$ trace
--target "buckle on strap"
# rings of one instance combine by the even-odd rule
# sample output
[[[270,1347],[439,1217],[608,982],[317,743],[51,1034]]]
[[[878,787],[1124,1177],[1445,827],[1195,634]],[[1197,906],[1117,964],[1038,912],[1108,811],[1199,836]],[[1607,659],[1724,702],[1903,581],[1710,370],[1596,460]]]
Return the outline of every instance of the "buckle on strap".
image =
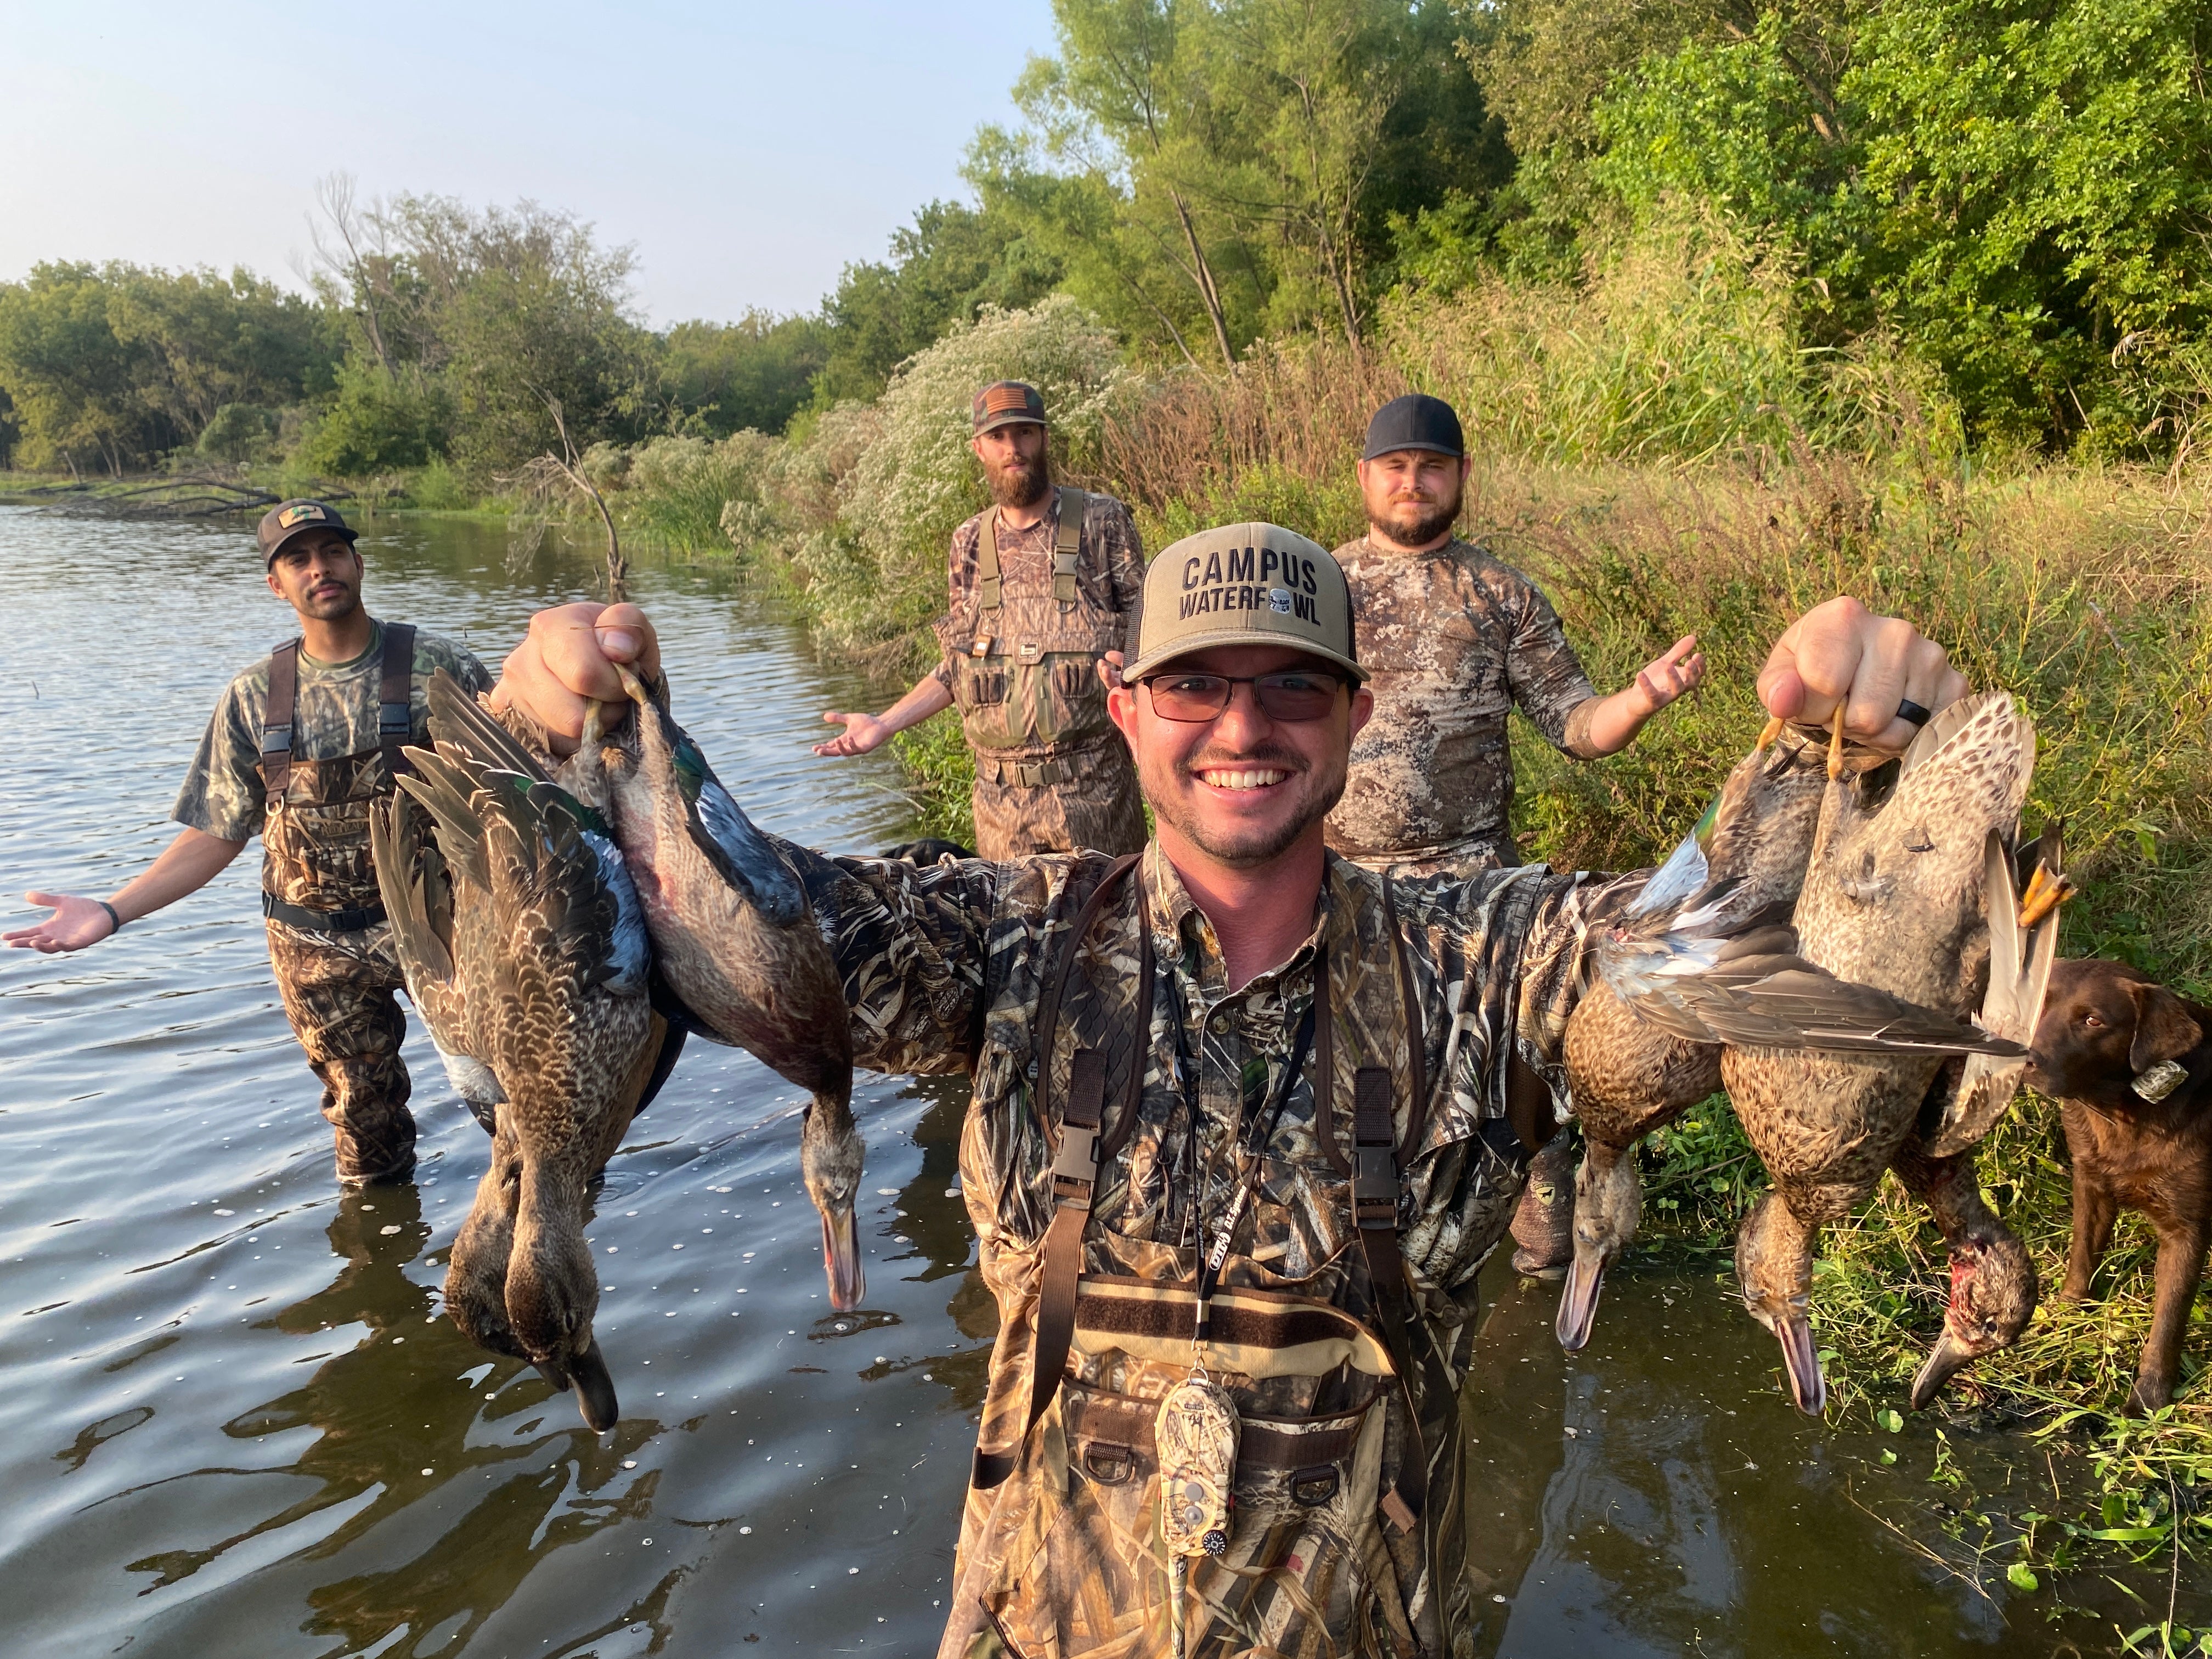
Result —
[[[380,738],[388,741],[397,738],[402,741],[411,736],[412,727],[410,705],[404,702],[380,702],[379,727]]]
[[[293,745],[293,732],[290,725],[266,726],[262,734],[261,752],[264,754],[277,753],[289,753]]]
[[[1060,1146],[1052,1168],[1054,1196],[1060,1201],[1078,1203],[1087,1208],[1096,1179],[1099,1133],[1096,1127],[1086,1127],[1071,1121],[1065,1124]]]
[[[1352,1194],[1356,1223],[1361,1229],[1395,1228],[1400,1187],[1399,1176],[1394,1147],[1386,1145],[1355,1146]]]

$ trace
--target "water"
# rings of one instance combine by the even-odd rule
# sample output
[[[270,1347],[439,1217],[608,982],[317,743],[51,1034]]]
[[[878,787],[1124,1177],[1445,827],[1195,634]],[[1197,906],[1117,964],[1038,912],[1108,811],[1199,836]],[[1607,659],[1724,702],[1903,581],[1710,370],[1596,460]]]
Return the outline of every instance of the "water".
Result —
[[[747,1057],[696,1044],[612,1164],[592,1231],[605,1281],[598,1328],[625,1411],[617,1431],[598,1437],[527,1367],[474,1350],[434,1310],[445,1256],[489,1146],[410,1029],[422,1161],[416,1185],[341,1197],[309,1078],[268,980],[252,848],[206,890],[83,955],[0,960],[0,1651],[13,1656],[575,1655],[928,1652],[934,1645],[993,1317],[955,1183],[959,1088],[864,1079],[854,1103],[870,1147],[862,1212],[870,1294],[856,1316],[827,1310],[815,1217],[797,1181],[797,1093]],[[2030,1653],[2098,1644],[2107,1619],[2052,1625],[1991,1573],[1974,1589],[1926,1504],[1929,1429],[1894,1439],[1805,1423],[1777,1392],[1774,1346],[1698,1264],[1617,1275],[1590,1350],[1571,1363],[1549,1338],[1553,1293],[1496,1275],[1468,1407],[1486,1655]],[[0,810],[0,915],[15,925],[24,888],[106,892],[167,843],[166,809],[223,680],[287,632],[239,529],[87,523],[0,508],[0,601],[19,721]],[[769,828],[834,850],[878,848],[908,827],[888,759],[823,763],[805,752],[822,708],[870,702],[724,570],[645,561],[635,586],[661,626],[678,710],[747,808]],[[364,537],[372,608],[463,638],[495,665],[535,606],[592,591],[590,562],[556,546],[519,562],[495,526],[383,521]],[[2042,1458],[2007,1439],[1961,1449],[1993,1485],[2040,1479]]]

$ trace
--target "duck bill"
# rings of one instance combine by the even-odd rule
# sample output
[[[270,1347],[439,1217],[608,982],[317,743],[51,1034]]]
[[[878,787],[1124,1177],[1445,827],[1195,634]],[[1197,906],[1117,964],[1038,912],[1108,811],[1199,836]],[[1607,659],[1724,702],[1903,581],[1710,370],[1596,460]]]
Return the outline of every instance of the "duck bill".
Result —
[[[855,1212],[848,1206],[821,1213],[823,1261],[832,1307],[837,1312],[849,1312],[859,1307],[866,1291],[865,1273],[859,1246]]]
[[[1561,1347],[1569,1353],[1581,1351],[1588,1342],[1593,1326],[1607,1267],[1603,1256],[1585,1256],[1577,1251],[1566,1278],[1555,1323],[1556,1334]]]
[[[1911,1407],[1917,1411],[1928,1408],[1949,1379],[1978,1356],[1965,1345],[1955,1338],[1947,1326],[1914,1379],[1910,1397]]]
[[[1777,1322],[1774,1331],[1780,1343],[1791,1395],[1798,1408],[1808,1415],[1820,1416],[1826,1409],[1826,1389],[1812,1328],[1802,1315],[1792,1315]]]
[[[583,1419],[592,1431],[603,1433],[614,1428],[620,1419],[618,1401],[608,1367],[594,1339],[586,1348],[573,1357],[569,1369],[572,1385]]]

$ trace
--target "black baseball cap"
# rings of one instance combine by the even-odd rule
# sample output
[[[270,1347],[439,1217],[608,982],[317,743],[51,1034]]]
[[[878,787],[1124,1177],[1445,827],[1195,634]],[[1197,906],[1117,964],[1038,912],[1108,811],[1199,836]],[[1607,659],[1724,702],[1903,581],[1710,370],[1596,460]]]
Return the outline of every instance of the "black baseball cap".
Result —
[[[971,410],[973,434],[978,436],[1007,424],[1025,423],[1047,424],[1044,401],[1038,389],[1029,383],[1013,380],[1000,380],[983,387],[974,397]]]
[[[357,532],[348,526],[336,509],[321,501],[305,498],[296,498],[278,503],[262,517],[257,529],[257,544],[264,556],[264,570],[291,540],[313,530],[327,530],[343,537],[349,545],[358,541]]]
[[[1362,459],[1371,459],[1382,454],[1406,450],[1425,450],[1460,459],[1466,453],[1463,434],[1457,415],[1449,404],[1432,397],[1416,393],[1404,395],[1384,404],[1374,416],[1368,428]]]

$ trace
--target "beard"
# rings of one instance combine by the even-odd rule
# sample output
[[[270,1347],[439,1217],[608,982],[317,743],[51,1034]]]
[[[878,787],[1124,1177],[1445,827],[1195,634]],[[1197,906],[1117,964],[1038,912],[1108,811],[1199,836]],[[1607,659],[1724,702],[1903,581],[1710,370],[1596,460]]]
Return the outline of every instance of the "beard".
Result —
[[[1422,546],[1449,532],[1458,520],[1462,504],[1463,485],[1454,488],[1449,498],[1432,503],[1413,501],[1391,502],[1383,519],[1375,520],[1370,514],[1370,526],[1387,534],[1392,540],[1404,546]]]
[[[1348,768],[1340,763],[1332,775],[1316,775],[1298,756],[1286,750],[1264,744],[1252,752],[1221,761],[1204,757],[1180,763],[1179,771],[1187,775],[1213,768],[1277,768],[1290,773],[1287,787],[1299,787],[1298,780],[1311,789],[1301,810],[1277,825],[1244,827],[1224,834],[1204,822],[1204,816],[1181,790],[1147,788],[1141,790],[1158,818],[1171,827],[1200,850],[1232,869],[1263,866],[1282,855],[1339,803],[1346,786]]]
[[[995,505],[1019,509],[1032,507],[1043,499],[1052,483],[1048,454],[1041,452],[1034,464],[1027,465],[1017,461],[995,469],[986,464],[985,470],[989,491]]]

